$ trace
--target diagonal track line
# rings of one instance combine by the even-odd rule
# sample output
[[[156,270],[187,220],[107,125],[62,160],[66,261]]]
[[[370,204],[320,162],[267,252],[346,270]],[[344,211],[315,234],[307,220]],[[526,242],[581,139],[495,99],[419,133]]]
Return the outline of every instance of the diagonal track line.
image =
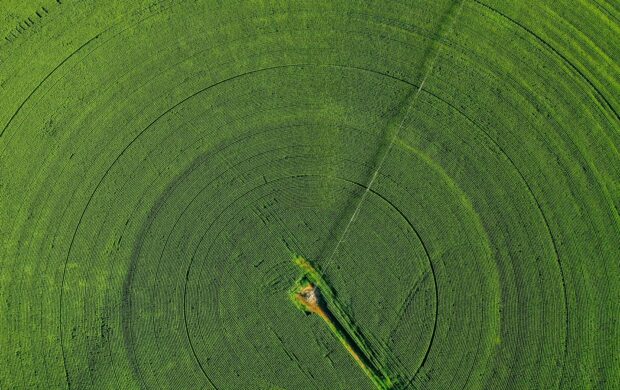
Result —
[[[421,82],[415,92],[396,130],[392,136],[386,150],[381,157],[374,171],[368,184],[354,210],[334,248],[323,264],[324,269],[328,267],[341,244],[345,239],[350,227],[357,217],[366,198],[393,146],[409,116],[411,109],[421,92],[428,78],[431,74],[441,51],[440,46],[433,55],[432,59],[430,60],[428,68]],[[465,0],[461,0],[454,15],[449,22],[449,26],[445,35],[446,37],[453,32],[454,25],[461,14]]]

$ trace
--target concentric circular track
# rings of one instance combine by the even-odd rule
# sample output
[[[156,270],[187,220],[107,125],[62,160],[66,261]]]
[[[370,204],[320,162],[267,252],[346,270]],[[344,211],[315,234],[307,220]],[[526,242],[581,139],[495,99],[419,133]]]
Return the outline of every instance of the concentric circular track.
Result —
[[[0,189],[0,389],[372,389],[375,384],[321,318],[298,310],[289,295],[301,272],[293,257],[302,256],[318,269],[352,326],[398,389],[547,389],[620,388],[620,237],[619,8],[612,2],[509,3],[489,0],[442,1],[99,1],[43,0],[39,3],[9,0],[0,12]]]

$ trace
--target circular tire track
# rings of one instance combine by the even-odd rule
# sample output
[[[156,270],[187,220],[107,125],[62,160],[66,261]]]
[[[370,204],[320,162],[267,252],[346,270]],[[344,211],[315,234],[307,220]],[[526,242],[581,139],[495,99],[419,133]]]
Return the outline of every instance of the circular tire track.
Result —
[[[620,302],[618,183],[620,175],[616,73],[615,11],[604,5],[533,4],[529,7],[478,0],[458,2],[378,2],[372,6],[345,1],[276,3],[186,1],[131,5],[120,2],[47,2],[45,18],[28,19],[28,9],[8,11],[5,22],[22,17],[28,25],[0,46],[0,94],[8,104],[0,109],[0,233],[4,238],[0,253],[1,355],[0,388],[372,388],[371,383],[318,319],[302,315],[289,301],[286,293],[299,272],[289,261],[296,252],[315,263],[368,343],[393,374],[399,388],[614,388],[620,384],[617,370]]]

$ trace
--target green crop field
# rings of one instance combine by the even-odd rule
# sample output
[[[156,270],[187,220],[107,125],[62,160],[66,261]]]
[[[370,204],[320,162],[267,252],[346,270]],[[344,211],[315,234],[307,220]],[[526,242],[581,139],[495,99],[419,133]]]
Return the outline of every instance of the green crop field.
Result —
[[[275,389],[447,389],[620,389],[620,2],[611,0],[0,0],[0,389]]]

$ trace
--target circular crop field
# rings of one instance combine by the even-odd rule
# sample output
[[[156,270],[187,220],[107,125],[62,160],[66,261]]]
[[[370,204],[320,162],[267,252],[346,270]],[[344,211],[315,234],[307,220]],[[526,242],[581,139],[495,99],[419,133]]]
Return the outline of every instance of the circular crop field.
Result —
[[[266,1],[168,0],[129,1],[1,0],[0,17],[0,389],[620,389],[620,5],[615,1],[387,0]]]

